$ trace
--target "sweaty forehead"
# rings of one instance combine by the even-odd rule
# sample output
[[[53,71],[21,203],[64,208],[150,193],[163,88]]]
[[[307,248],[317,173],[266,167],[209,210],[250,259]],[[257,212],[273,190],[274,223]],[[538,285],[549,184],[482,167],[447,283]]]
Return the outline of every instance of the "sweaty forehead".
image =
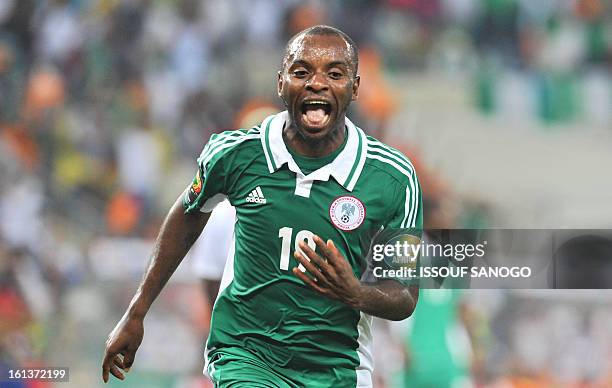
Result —
[[[303,61],[307,62],[320,61],[332,62],[339,61],[344,62],[350,67],[350,47],[348,43],[339,36],[333,35],[304,35],[297,38],[288,46],[287,65],[291,65],[294,61]]]

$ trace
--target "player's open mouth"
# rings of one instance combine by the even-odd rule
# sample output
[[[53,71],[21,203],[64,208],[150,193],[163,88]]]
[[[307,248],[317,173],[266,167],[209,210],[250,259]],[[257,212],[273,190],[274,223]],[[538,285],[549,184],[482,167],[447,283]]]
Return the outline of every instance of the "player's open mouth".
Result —
[[[323,127],[328,124],[330,119],[330,115],[332,108],[331,104],[325,101],[321,100],[310,100],[302,103],[302,121],[309,127]]]

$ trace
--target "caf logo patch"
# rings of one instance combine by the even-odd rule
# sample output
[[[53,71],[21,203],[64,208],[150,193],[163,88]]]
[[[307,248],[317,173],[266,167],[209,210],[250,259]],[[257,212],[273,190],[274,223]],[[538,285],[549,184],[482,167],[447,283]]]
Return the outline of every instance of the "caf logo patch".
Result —
[[[329,213],[332,223],[339,229],[346,231],[350,231],[359,227],[364,221],[366,212],[365,207],[359,199],[353,196],[342,196],[335,199],[330,206]]]
[[[187,202],[189,203],[193,203],[198,197],[202,191],[203,185],[203,181],[201,175],[202,174],[200,170],[198,170],[187,193]]]
[[[201,173],[199,169],[193,181],[191,188],[194,193],[196,196],[200,194],[202,189],[202,180],[200,175]]]

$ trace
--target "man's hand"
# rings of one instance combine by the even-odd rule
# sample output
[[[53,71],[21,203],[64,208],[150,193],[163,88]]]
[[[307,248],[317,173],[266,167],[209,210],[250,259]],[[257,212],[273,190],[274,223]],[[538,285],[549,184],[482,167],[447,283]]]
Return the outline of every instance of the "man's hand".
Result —
[[[333,242],[329,239],[326,244],[319,236],[315,235],[313,239],[323,256],[316,253],[303,241],[299,243],[300,248],[304,254],[298,251],[294,252],[294,256],[313,277],[310,277],[296,267],[293,268],[293,273],[313,289],[323,295],[342,302],[354,308],[358,308],[361,297],[362,284],[355,276],[350,265],[339,250],[335,246]]]
[[[106,342],[106,347],[102,367],[102,374],[103,380],[106,384],[109,379],[109,372],[119,379],[124,380],[124,373],[128,372],[134,361],[135,354],[143,339],[144,331],[143,318],[138,318],[130,317],[126,314],[117,325],[110,334]]]
[[[312,289],[325,296],[342,302],[352,308],[384,319],[395,320],[402,320],[410,316],[416,307],[419,292],[418,285],[406,286],[392,279],[380,279],[374,284],[364,284],[355,276],[349,263],[330,239],[326,243],[316,234],[313,238],[321,254],[317,254],[303,241],[298,244],[303,253],[296,251],[293,255],[303,266],[311,276],[309,276],[296,267],[293,268],[293,273]]]

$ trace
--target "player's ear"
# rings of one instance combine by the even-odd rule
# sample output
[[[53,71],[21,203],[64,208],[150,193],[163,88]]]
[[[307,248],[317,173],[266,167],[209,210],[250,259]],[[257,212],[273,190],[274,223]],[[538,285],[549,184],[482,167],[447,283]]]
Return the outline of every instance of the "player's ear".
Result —
[[[354,80],[352,88],[352,97],[351,99],[352,101],[357,100],[359,93],[360,77],[361,76],[357,75]]]
[[[283,84],[282,73],[280,70],[277,73],[277,93],[280,99],[281,98],[282,100],[282,88]]]

